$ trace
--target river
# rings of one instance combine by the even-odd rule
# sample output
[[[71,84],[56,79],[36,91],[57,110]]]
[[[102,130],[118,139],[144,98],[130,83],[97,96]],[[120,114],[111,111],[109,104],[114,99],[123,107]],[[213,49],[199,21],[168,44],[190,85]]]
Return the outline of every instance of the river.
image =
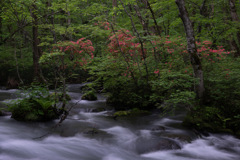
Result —
[[[99,100],[95,101],[79,101],[82,95],[80,92],[80,85],[74,85],[69,85],[69,94],[72,98],[69,105],[73,104],[74,106],[70,114],[67,118],[59,127],[53,128],[58,122],[58,120],[42,123],[29,123],[16,121],[9,116],[0,117],[0,160],[235,160],[240,159],[240,140],[230,135],[220,134],[211,134],[204,136],[198,136],[192,131],[182,127],[181,123],[185,113],[176,111],[175,115],[162,117],[158,112],[146,116],[131,118],[119,118],[115,119],[111,117],[112,110],[108,109],[100,112],[95,111],[96,108],[106,108],[105,99],[102,95],[98,95]],[[18,90],[0,90],[0,102],[10,99],[16,98],[15,93]]]

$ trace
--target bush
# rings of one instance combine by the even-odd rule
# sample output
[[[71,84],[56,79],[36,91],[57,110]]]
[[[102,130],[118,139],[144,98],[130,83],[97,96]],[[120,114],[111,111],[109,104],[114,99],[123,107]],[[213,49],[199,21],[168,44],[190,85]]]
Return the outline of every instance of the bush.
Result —
[[[214,132],[224,132],[233,133],[236,135],[240,136],[240,90],[240,69],[239,67],[240,59],[235,58],[228,56],[220,60],[216,63],[203,61],[205,73],[204,75],[205,79],[205,88],[206,90],[204,99],[205,101],[204,106],[197,107],[189,112],[183,124],[192,128],[195,128],[202,131],[202,130]]]

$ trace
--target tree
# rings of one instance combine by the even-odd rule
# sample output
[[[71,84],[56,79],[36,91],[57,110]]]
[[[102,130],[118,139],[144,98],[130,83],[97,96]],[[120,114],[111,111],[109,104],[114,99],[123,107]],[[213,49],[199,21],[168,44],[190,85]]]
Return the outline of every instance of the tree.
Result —
[[[39,46],[40,43],[38,31],[38,26],[39,24],[37,14],[37,7],[35,3],[35,2],[29,6],[29,11],[30,9],[31,16],[33,20],[32,21],[33,25],[32,26],[32,31],[33,41],[32,45],[33,49],[33,61],[34,75],[34,79],[35,77],[38,81],[42,81],[43,79],[41,73],[41,71],[40,66],[38,61],[39,61],[41,54],[41,50]]]
[[[229,4],[231,16],[233,22],[237,22],[239,25],[238,21],[239,23],[239,17],[238,17],[235,5],[235,0],[229,0]],[[235,40],[232,41],[233,45],[236,49],[235,56],[236,57],[240,56],[240,47],[239,49],[240,41],[240,33],[239,29],[240,29],[239,27],[237,27],[236,38],[237,36],[237,41]]]
[[[204,86],[203,73],[201,61],[197,53],[197,50],[195,42],[195,37],[193,28],[191,20],[189,18],[188,13],[186,9],[184,0],[176,0],[176,3],[179,9],[179,15],[181,18],[182,19],[186,34],[187,42],[187,48],[190,58],[192,66],[194,73],[195,79],[196,77],[199,81],[196,85],[195,87],[197,98],[200,99],[200,103],[202,103],[203,98],[204,94]]]

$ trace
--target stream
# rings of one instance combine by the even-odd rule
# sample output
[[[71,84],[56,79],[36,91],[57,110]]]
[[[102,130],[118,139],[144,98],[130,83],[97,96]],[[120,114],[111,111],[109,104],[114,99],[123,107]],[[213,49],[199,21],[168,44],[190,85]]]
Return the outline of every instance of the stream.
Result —
[[[167,116],[162,116],[157,112],[151,114],[146,116],[130,118],[117,118],[115,119],[111,116],[113,111],[106,106],[105,99],[102,95],[98,95],[98,101],[92,101],[80,100],[82,95],[80,90],[81,84],[73,84],[68,85],[69,95],[73,98],[68,105],[74,105],[68,117],[60,126],[53,129],[52,128],[59,120],[44,123],[34,122],[29,123],[16,121],[9,116],[0,116],[0,160],[240,160],[240,140],[231,135],[221,134],[211,134],[204,136],[197,136],[194,132],[183,127],[181,124],[185,113],[182,111],[176,111],[175,115]],[[5,106],[2,102],[6,102],[7,100],[16,98],[15,94],[18,90],[0,90],[0,108]]]

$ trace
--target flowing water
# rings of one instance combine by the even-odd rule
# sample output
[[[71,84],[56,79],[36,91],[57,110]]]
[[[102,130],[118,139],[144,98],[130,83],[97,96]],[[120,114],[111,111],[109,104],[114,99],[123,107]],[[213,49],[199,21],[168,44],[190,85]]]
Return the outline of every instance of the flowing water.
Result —
[[[181,123],[184,113],[180,112],[173,116],[169,116],[161,117],[157,112],[150,115],[137,118],[119,118],[115,119],[111,117],[112,110],[104,110],[100,112],[96,112],[96,108],[106,108],[104,97],[99,95],[99,100],[95,101],[79,101],[82,95],[80,92],[81,85],[69,85],[69,93],[72,98],[70,105],[75,104],[69,116],[58,128],[51,129],[59,120],[46,123],[26,123],[16,121],[9,116],[0,117],[0,160],[236,160],[240,159],[240,140],[230,135],[211,134],[207,136],[198,136],[193,132],[182,127]],[[16,98],[15,94],[16,90],[0,90],[0,101],[6,101],[10,99]],[[5,106],[0,103],[0,108]]]

